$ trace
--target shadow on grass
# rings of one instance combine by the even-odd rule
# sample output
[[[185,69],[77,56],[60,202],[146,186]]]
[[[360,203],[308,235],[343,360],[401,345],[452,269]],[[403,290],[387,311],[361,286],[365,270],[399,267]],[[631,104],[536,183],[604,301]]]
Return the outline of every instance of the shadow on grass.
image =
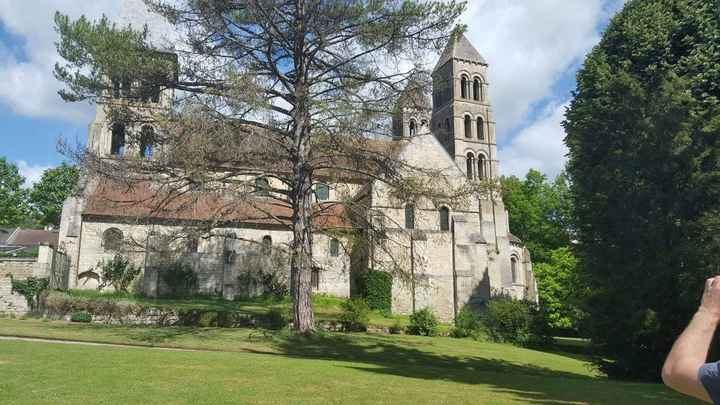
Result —
[[[548,404],[553,403],[654,403],[679,400],[679,397],[655,384],[621,383],[574,373],[556,370],[538,365],[516,363],[494,358],[449,356],[420,349],[425,346],[420,338],[411,340],[377,336],[357,335],[318,334],[312,336],[290,337],[276,342],[281,355],[306,359],[316,359],[362,363],[368,366],[353,364],[346,367],[367,372],[427,380],[442,380],[465,384],[482,384],[490,386],[494,392],[510,393],[524,402]],[[249,350],[264,354],[279,354],[269,352]],[[481,404],[483,399],[477,398]]]

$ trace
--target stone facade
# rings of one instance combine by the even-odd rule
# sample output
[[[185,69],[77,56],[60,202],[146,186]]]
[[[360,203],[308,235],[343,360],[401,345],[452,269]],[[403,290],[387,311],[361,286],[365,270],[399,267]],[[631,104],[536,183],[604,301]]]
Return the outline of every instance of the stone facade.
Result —
[[[442,320],[451,320],[464,305],[480,305],[494,294],[500,293],[520,299],[538,300],[529,252],[509,231],[509,219],[500,194],[496,192],[472,195],[452,206],[435,206],[431,201],[415,201],[413,208],[414,224],[410,228],[405,220],[408,204],[395,200],[381,181],[366,183],[330,184],[329,200],[337,202],[348,196],[366,202],[368,222],[380,217],[388,235],[396,242],[392,249],[371,248],[360,252],[345,251],[350,241],[342,237],[333,238],[319,233],[315,237],[314,254],[317,262],[316,291],[343,297],[350,296],[354,273],[370,269],[390,271],[386,263],[402,264],[402,272],[393,279],[392,312],[406,314],[418,309],[431,308]],[[432,75],[434,88],[431,102],[422,95],[405,94],[398,106],[393,122],[393,139],[400,144],[399,158],[411,165],[440,171],[444,179],[455,185],[471,182],[497,183],[499,170],[494,119],[489,95],[488,64],[463,35],[447,45]],[[122,253],[144,269],[142,288],[149,295],[161,295],[162,285],[148,247],[153,244],[149,235],[170,234],[178,230],[162,222],[138,224],[121,217],[89,215],[83,194],[67,199],[63,209],[60,244],[71,258],[71,287],[96,288],[97,280],[91,277],[98,263],[111,258],[117,252],[103,245],[107,230],[119,231],[127,242]],[[221,295],[229,299],[257,293],[254,286],[245,282],[244,274],[254,267],[271,267],[267,257],[255,249],[268,239],[274,244],[287,244],[293,237],[289,231],[269,226],[238,226],[234,228],[214,229],[187,257],[200,278],[200,293]],[[91,125],[89,145],[99,155],[113,154],[112,135],[101,104],[95,120]],[[168,102],[168,95],[163,95],[159,107]],[[330,245],[344,247],[333,253]]]

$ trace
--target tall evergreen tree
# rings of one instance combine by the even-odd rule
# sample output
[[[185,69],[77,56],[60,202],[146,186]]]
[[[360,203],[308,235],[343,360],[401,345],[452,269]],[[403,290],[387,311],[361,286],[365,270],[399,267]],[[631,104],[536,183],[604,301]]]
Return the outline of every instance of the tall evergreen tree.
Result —
[[[60,94],[68,101],[99,100],[120,88],[127,99],[142,99],[158,87],[179,91],[171,112],[130,109],[130,102],[111,105],[107,116],[126,125],[132,143],[142,143],[141,123],[152,121],[161,125],[153,140],[164,150],[149,162],[94,160],[92,154],[82,154],[88,172],[100,173],[105,177],[132,176],[164,183],[166,193],[184,196],[195,190],[220,190],[235,202],[253,203],[253,187],[246,179],[264,175],[269,181],[261,185],[263,197],[290,209],[289,219],[293,240],[290,246],[291,289],[294,300],[294,328],[307,332],[314,327],[311,299],[312,239],[318,212],[313,205],[314,184],[321,178],[362,176],[387,182],[404,200],[437,194],[438,185],[422,180],[402,182],[405,177],[437,179],[441,176],[412,176],[418,172],[393,158],[391,148],[374,148],[370,138],[391,134],[389,116],[401,90],[411,84],[421,93],[428,87],[427,73],[417,65],[430,50],[437,50],[446,43],[464,2],[417,1],[226,0],[170,2],[146,0],[146,4],[176,29],[177,40],[171,52],[177,59],[153,52],[147,29],[119,28],[104,19],[94,23],[82,18],[75,21],[57,14],[58,50],[67,63],[56,66],[56,77],[68,85]]]
[[[578,85],[564,123],[570,155],[568,170],[571,175],[583,281],[591,292],[587,305],[593,341],[600,349],[598,364],[613,377],[659,380],[661,365],[674,339],[686,324],[698,304],[704,279],[720,270],[720,237],[718,233],[720,206],[720,37],[719,1],[702,0],[636,0],[628,2],[608,27],[600,44],[592,51],[578,75]]]

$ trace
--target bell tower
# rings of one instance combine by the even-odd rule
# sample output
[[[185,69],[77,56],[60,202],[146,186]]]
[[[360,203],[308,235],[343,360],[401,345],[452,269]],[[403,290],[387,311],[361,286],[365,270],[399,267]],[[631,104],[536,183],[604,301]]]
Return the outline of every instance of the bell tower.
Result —
[[[498,168],[495,126],[488,89],[488,64],[463,34],[458,34],[450,39],[432,73],[433,87],[433,106],[431,124],[433,132],[469,179],[493,179],[498,177]]]
[[[432,109],[430,101],[426,94],[425,90],[419,82],[414,81],[410,81],[400,95],[396,104],[393,119],[393,138],[395,140],[412,137],[419,133],[420,129],[426,127],[430,124],[430,116]]]

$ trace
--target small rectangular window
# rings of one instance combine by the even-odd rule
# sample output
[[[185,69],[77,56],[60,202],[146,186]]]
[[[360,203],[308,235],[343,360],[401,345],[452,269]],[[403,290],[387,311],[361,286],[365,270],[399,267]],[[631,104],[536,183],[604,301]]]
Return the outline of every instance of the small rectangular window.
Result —
[[[313,269],[311,273],[311,285],[312,289],[317,290],[319,289],[319,269]]]

